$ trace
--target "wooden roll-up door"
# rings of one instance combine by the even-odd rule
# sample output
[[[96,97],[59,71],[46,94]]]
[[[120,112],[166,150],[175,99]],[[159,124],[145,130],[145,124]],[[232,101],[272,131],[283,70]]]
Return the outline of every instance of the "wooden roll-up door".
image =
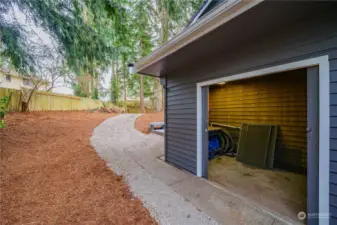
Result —
[[[293,171],[305,173],[306,169],[306,158],[307,146],[306,142],[307,112],[307,92],[306,69],[303,69],[270,75],[249,79],[232,82],[220,85],[214,85],[210,87],[209,104],[209,121],[234,126],[239,126],[243,123],[278,125],[279,129],[277,143],[277,147],[275,153],[275,167]]]

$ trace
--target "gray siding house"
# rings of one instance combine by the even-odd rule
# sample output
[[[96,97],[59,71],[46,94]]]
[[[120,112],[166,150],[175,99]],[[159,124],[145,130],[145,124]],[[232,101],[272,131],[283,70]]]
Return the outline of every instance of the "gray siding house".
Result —
[[[337,224],[337,12],[337,2],[329,1],[325,2],[317,1],[236,1],[205,1],[186,29],[181,33],[140,61],[135,65],[137,73],[160,77],[165,90],[165,122],[166,126],[165,141],[165,160],[172,165],[185,170],[197,176],[207,178],[207,157],[208,97],[209,87],[217,83],[228,82],[279,73],[299,69],[307,69],[307,132],[307,191],[308,213],[319,213],[319,218],[308,220],[308,224]]]

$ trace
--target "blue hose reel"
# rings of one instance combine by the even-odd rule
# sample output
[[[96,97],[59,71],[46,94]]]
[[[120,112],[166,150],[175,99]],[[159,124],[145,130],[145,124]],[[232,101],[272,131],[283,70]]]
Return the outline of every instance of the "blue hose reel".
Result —
[[[209,151],[208,158],[209,160],[213,159],[215,156],[215,154],[216,150],[220,149],[220,141],[217,135],[211,135],[209,136],[208,149],[208,153]]]
[[[213,159],[216,155],[220,155],[235,156],[236,154],[236,145],[231,135],[225,127],[221,129],[209,131],[208,150],[208,158],[209,160]]]

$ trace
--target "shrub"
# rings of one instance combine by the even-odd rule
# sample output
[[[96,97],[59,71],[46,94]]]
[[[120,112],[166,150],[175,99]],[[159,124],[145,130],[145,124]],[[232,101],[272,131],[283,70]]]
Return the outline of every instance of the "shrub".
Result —
[[[5,127],[5,123],[4,120],[7,113],[8,113],[7,108],[7,104],[9,100],[9,97],[5,96],[1,98],[0,99],[0,129]]]
[[[96,88],[95,87],[94,92],[92,98],[93,99],[98,100],[99,98],[98,89]]]

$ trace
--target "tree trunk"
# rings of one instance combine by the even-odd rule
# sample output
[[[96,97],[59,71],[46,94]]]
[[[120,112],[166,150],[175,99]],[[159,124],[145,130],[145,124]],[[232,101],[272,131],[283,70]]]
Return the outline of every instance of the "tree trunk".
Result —
[[[165,6],[164,7],[165,3],[160,10],[159,16],[160,15],[161,30],[160,37],[160,45],[161,45],[165,44],[168,40],[169,36],[169,15],[168,10]],[[159,79],[155,79],[155,85],[154,83],[155,91],[155,95],[156,99],[155,103],[156,109],[157,112],[162,111],[164,108],[164,99],[162,86],[160,84],[160,79],[158,78]]]
[[[127,62],[123,61],[123,66],[122,64],[123,72],[123,76],[124,80],[123,78],[124,88],[124,110],[126,114],[127,111],[127,95],[126,90],[127,92],[126,85],[127,85],[126,78],[126,63]]]
[[[159,78],[155,78],[154,81],[154,87],[155,103],[155,110],[156,112],[160,112],[162,109],[162,87],[161,87]]]
[[[111,82],[110,80],[111,84],[109,85],[111,85],[110,90],[110,98],[111,102],[115,104],[116,102],[115,87],[116,89],[115,80],[115,63],[116,62],[112,61],[111,68]]]
[[[120,94],[119,90],[120,92],[119,87],[119,70],[118,72],[119,67],[118,60],[116,60],[116,68],[115,66],[116,72],[115,71],[116,77],[116,79],[115,77],[116,81],[116,88],[115,92],[116,98],[116,103],[120,102],[119,101],[119,92]]]
[[[34,85],[33,89],[30,90],[28,99],[26,100],[28,101],[24,101],[20,104],[22,104],[21,110],[23,111],[21,112],[28,112],[29,110],[29,104],[34,93],[38,88],[40,83],[42,79],[42,77],[40,80],[35,83],[35,82],[32,78],[31,81],[32,81]]]
[[[160,13],[161,31],[160,39],[160,43],[161,45],[165,44],[168,40],[169,36],[169,16],[168,9],[164,7],[163,7]]]
[[[144,113],[145,112],[144,97],[144,84],[143,75],[140,75],[140,109],[141,113]]]
[[[99,85],[99,77],[98,77],[99,75],[97,74],[95,75],[91,75],[92,79],[91,84],[92,82],[92,87],[91,98],[99,99],[99,93],[98,95]]]

